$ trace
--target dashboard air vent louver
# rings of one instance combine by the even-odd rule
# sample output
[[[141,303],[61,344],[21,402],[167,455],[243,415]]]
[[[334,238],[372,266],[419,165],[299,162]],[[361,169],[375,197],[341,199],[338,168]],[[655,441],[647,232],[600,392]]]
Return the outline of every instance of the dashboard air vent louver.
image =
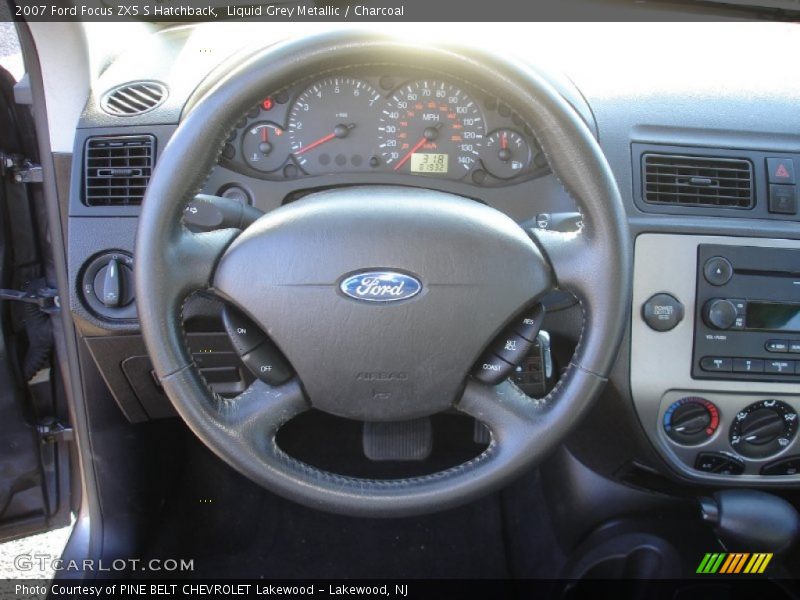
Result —
[[[138,136],[96,137],[88,139],[85,147],[84,166],[84,203],[89,206],[121,206],[140,205],[142,200],[155,163],[155,139],[151,134]]]
[[[138,115],[154,109],[165,101],[167,96],[167,89],[163,84],[153,81],[139,81],[125,84],[112,89],[104,94],[100,103],[101,108],[108,114],[125,117]]]
[[[752,208],[754,202],[753,167],[749,160],[710,157],[704,156],[689,156],[658,154],[643,154],[643,199],[648,203],[690,206],[736,208],[743,209]]]

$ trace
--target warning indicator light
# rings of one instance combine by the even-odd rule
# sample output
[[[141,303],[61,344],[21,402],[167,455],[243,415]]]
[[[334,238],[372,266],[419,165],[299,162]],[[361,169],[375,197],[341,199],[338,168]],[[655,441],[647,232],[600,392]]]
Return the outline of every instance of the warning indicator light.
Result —
[[[274,105],[274,103],[271,97],[269,97],[263,100],[261,105],[263,110],[268,111],[272,109]]]

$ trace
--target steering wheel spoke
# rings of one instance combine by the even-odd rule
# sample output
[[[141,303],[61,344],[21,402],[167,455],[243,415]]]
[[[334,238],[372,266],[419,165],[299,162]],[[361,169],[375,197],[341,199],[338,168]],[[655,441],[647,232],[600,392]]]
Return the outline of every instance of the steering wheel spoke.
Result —
[[[572,293],[580,299],[584,298],[590,291],[587,278],[587,273],[591,278],[591,269],[587,263],[591,263],[592,255],[592,248],[586,235],[580,230],[573,232],[563,232],[530,228],[528,232],[532,239],[537,243],[553,271],[553,281],[557,288]]]
[[[491,432],[493,443],[503,444],[506,439],[524,431],[530,436],[531,428],[535,428],[545,412],[546,402],[531,399],[510,382],[505,381],[495,386],[491,386],[474,381],[468,381],[463,394],[456,407],[460,411],[474,418],[488,427]]]
[[[258,379],[234,399],[218,401],[216,409],[220,425],[230,431],[256,450],[264,451],[264,444],[271,443],[281,426],[310,407],[297,378],[275,388]]]
[[[192,292],[209,288],[211,284],[216,267],[222,255],[230,244],[242,231],[235,228],[196,233],[182,228],[173,244],[170,260],[172,287],[177,298],[184,298]]]

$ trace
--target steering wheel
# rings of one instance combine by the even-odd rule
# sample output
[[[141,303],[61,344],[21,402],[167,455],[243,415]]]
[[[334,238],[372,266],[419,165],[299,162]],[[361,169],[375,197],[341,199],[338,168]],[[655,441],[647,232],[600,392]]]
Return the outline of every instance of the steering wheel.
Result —
[[[386,38],[337,33],[271,46],[254,54],[230,72],[192,107],[163,151],[141,208],[136,245],[136,297],[143,336],[161,384],[179,414],[201,441],[234,468],[266,488],[310,507],[359,516],[398,516],[437,511],[466,502],[510,482],[562,441],[602,390],[623,334],[630,296],[631,251],[624,210],[614,177],[595,139],[571,106],[535,70],[473,49],[424,48]],[[269,90],[281,89],[313,74],[377,63],[424,66],[433,72],[467,74],[471,82],[510,100],[534,131],[552,169],[579,206],[584,226],[573,234],[526,230],[505,215],[479,202],[436,191],[401,186],[347,187],[312,194],[268,213],[247,227],[192,234],[182,222],[182,213],[208,176],[237,120]],[[317,469],[284,453],[275,441],[280,426],[311,407],[340,416],[369,421],[410,419],[454,408],[486,424],[492,440],[480,455],[465,463],[430,475],[388,480],[354,478]],[[211,289],[261,326],[293,366],[297,376],[276,388],[258,380],[236,398],[227,400],[212,394],[193,363],[184,338],[181,309],[191,292]],[[579,300],[584,319],[580,341],[564,375],[547,397],[534,401],[509,382],[486,386],[469,375],[473,364],[504,327],[553,288],[569,291]],[[420,292],[395,302],[362,302],[341,292],[342,283],[353,274],[386,269],[417,281]]]

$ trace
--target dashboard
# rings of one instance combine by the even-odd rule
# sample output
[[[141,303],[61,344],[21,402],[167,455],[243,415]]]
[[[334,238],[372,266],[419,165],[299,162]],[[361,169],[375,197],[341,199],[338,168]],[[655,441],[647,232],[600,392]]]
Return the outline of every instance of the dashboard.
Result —
[[[782,75],[778,64],[762,63],[756,46],[766,40],[788,54],[797,43],[796,33],[782,26],[709,28],[674,48],[674,32],[638,24],[606,37],[594,56],[565,47],[568,32],[553,26],[537,30],[540,45],[557,45],[568,77],[547,74],[597,136],[618,182],[635,242],[635,263],[629,334],[607,397],[598,413],[587,419],[574,449],[581,460],[609,473],[660,474],[673,480],[716,485],[800,485],[794,462],[776,471],[774,463],[788,458],[800,465],[800,438],[793,429],[768,453],[737,449],[737,419],[773,401],[789,407],[782,416],[800,414],[796,327],[790,332],[720,330],[708,325],[707,302],[716,299],[797,305],[797,266],[765,275],[734,277],[731,282],[714,287],[703,278],[707,247],[736,266],[743,247],[800,252],[794,169],[800,165],[800,83]],[[444,190],[480,201],[524,222],[575,210],[569,194],[552,174],[533,131],[499,90],[484,90],[463,73],[433,71],[421,60],[418,68],[383,63],[299,76],[285,89],[265,89],[262,100],[237,120],[201,192],[232,197],[266,212],[311,191],[345,185],[392,184]],[[123,54],[99,77],[97,95],[135,79],[162,80],[171,90],[162,106],[138,117],[111,117],[99,111],[99,96],[87,102],[74,140],[68,208],[71,308],[104,379],[134,421],[160,414],[133,310],[116,320],[89,308],[80,292],[107,251],[123,257],[121,267],[131,267],[138,206],[89,206],[83,201],[84,157],[89,140],[111,136],[154,136],[154,162],[191,104],[191,97],[235,49],[232,36],[202,42],[219,53],[194,51],[192,36],[203,37],[203,27],[158,33],[160,43],[147,45],[149,55]],[[657,179],[668,202],[649,198],[650,176],[680,178],[687,163],[703,198],[719,190],[718,173],[735,166],[749,187],[738,189],[737,206],[724,206],[722,196],[691,205]],[[753,50],[738,61],[718,61],[715,71],[688,78],[686,66],[709,46],[742,56],[742,44]],[[575,307],[554,313],[547,325],[556,341],[579,339],[580,315]],[[645,306],[666,294],[678,304],[656,303],[657,311],[680,307],[681,320],[669,329],[654,328],[645,318]],[[218,338],[194,333],[198,360],[217,369]],[[511,26],[515,50],[535,65],[541,54],[523,44],[529,25]],[[772,373],[735,372],[733,360],[787,363]],[[674,431],[679,418],[710,419],[708,427],[690,439]],[[775,161],[791,168],[792,179],[776,179]],[[720,373],[703,368],[718,358],[732,367]],[[174,73],[190,71],[194,78],[174,78]],[[631,47],[654,48],[647,53],[632,53]],[[786,346],[765,347],[772,340],[784,341]]]
[[[492,94],[450,77],[433,77],[430,73],[401,70],[387,66],[329,75],[285,89],[268,92],[261,102],[240,119],[224,147],[220,165],[252,177],[268,180],[286,180],[312,178],[321,175],[351,173],[392,173],[409,177],[453,180],[485,187],[512,185],[547,173],[547,163],[530,128],[512,108]]]

